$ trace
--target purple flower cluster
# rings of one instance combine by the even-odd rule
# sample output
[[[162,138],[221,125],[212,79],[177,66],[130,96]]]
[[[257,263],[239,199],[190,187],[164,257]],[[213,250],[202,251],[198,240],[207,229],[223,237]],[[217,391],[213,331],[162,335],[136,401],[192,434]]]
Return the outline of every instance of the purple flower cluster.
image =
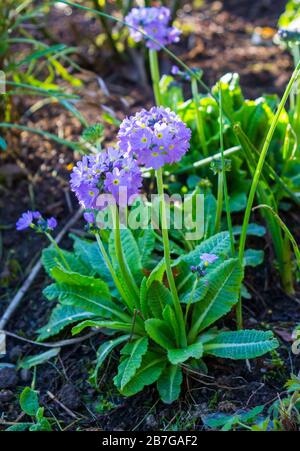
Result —
[[[170,27],[169,24],[171,16],[171,13],[169,9],[165,7],[143,7],[139,8],[133,8],[130,13],[126,16],[125,20],[129,27],[130,35],[135,42],[139,42],[145,39],[147,48],[156,50],[160,50],[161,46],[165,46],[179,41],[181,32],[175,27]],[[156,40],[156,42],[148,38],[141,32],[143,32]]]
[[[29,211],[23,213],[16,223],[16,228],[19,232],[28,228],[32,228],[40,232],[45,232],[52,231],[57,225],[57,220],[53,217],[46,219],[43,218],[40,212],[36,211],[31,211],[27,210]]]
[[[83,157],[73,169],[71,176],[71,188],[75,193],[81,205],[87,209],[97,209],[97,199],[100,194],[105,193],[113,195],[117,203],[120,203],[120,192],[121,188],[126,190],[127,199],[138,193],[142,183],[142,179],[141,172],[135,159],[127,153],[122,152],[118,147],[111,147],[104,151]]]
[[[148,111],[144,109],[132,116],[124,120],[121,125],[118,135],[120,149],[124,152],[137,157],[138,163],[152,168],[157,169],[168,163],[173,163],[180,160],[184,154],[188,151],[191,132],[176,114],[168,108],[158,107],[153,107]]]

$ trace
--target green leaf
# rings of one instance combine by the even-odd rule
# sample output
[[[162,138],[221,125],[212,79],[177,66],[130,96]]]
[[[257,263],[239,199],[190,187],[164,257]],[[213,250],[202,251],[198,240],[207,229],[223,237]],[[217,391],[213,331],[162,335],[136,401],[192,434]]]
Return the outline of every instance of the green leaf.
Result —
[[[61,248],[61,252],[65,260],[63,260],[61,256],[53,246],[51,246],[43,250],[42,255],[42,262],[45,269],[48,274],[51,275],[51,270],[57,266],[61,266],[67,270],[65,262],[66,261],[72,271],[77,272],[84,275],[90,275],[89,269],[71,252],[66,251]]]
[[[192,251],[179,257],[174,263],[175,266],[181,261],[185,262],[190,266],[194,265],[198,265],[200,261],[200,256],[205,253],[215,254],[219,256],[224,255],[228,255],[230,251],[230,237],[228,232],[222,232],[217,234],[206,240],[199,245]]]
[[[121,237],[121,241],[125,259],[130,270],[134,278],[138,284],[140,284],[143,276],[142,270],[142,266],[140,252],[136,241],[132,233],[129,229],[121,229],[120,233]],[[115,266],[118,266],[117,262],[115,246],[114,235],[115,234],[111,233],[109,243],[109,251],[111,258],[113,258]]]
[[[152,229],[147,229],[143,231],[143,235],[138,238],[138,242],[139,250],[141,258],[141,263],[143,268],[147,268],[149,263],[150,258],[154,249],[155,243],[155,235]]]
[[[157,318],[162,319],[163,311],[166,305],[172,305],[172,296],[170,290],[161,283],[155,280],[151,285],[148,290],[148,305],[154,317]]]
[[[44,293],[48,298],[53,299],[58,298],[62,304],[81,308],[89,312],[104,318],[117,318],[127,322],[128,316],[116,303],[112,301],[108,286],[102,280],[63,270],[57,267],[51,270],[51,275],[59,282],[56,286],[51,285]]]
[[[172,332],[170,328],[166,322],[162,320],[158,319],[148,319],[145,323],[145,327],[147,332],[151,339],[161,346],[166,349],[171,349],[175,348],[175,343],[172,338]]]
[[[243,330],[244,331],[228,332],[222,332],[215,338],[204,345],[204,353],[223,358],[238,359],[246,359],[255,358],[275,349],[280,345],[271,331]]]
[[[162,258],[157,265],[152,271],[147,280],[147,287],[149,288],[154,281],[158,281],[161,282],[163,281],[163,277],[166,269],[166,266],[164,258]]]
[[[133,377],[138,369],[141,365],[143,355],[147,352],[148,346],[148,341],[147,337],[143,337],[138,339],[133,342],[127,343],[121,351],[121,355],[129,356],[121,361],[118,368],[118,374],[115,376],[114,381],[115,385],[121,390],[126,386]]]
[[[140,289],[140,304],[141,312],[145,320],[151,316],[148,304],[148,300],[147,296],[148,294],[147,279],[148,278],[144,277],[141,284]]]
[[[66,305],[57,305],[53,310],[50,317],[48,324],[39,329],[38,332],[39,332],[38,341],[42,341],[52,336],[56,335],[63,329],[67,326],[76,322],[88,319],[94,318],[96,315],[79,308]]]
[[[220,265],[209,274],[208,289],[205,297],[201,302],[197,303],[196,307],[193,313],[193,324],[192,328],[198,332],[208,327],[231,310],[232,306],[236,304],[238,300],[240,290],[241,282],[243,278],[243,271],[239,262],[238,259],[229,259]]]
[[[123,335],[112,340],[107,341],[101,345],[100,346],[97,351],[97,357],[96,366],[92,374],[89,379],[89,380],[95,387],[97,384],[98,373],[105,360],[115,347],[122,343],[130,338],[130,337],[129,333],[128,335]]]
[[[122,389],[121,393],[126,396],[131,396],[141,391],[145,386],[150,385],[158,380],[160,376],[166,365],[166,361],[165,357],[153,352],[148,351],[143,357],[141,366],[136,372],[134,376],[126,386]]]
[[[70,235],[74,241],[74,249],[76,254],[89,269],[90,271],[90,275],[97,274],[102,279],[111,287],[113,286],[113,281],[108,268],[103,258],[97,242],[80,238],[74,235]]]
[[[265,227],[255,223],[249,223],[247,230],[247,235],[250,236],[263,237],[266,233],[266,229]],[[242,226],[234,226],[233,229],[233,234],[236,235],[240,235],[242,231]]]
[[[39,401],[37,392],[28,387],[26,387],[22,392],[20,396],[20,404],[21,408],[27,415],[31,416],[35,416],[39,408]]]
[[[60,348],[58,347],[56,348],[50,349],[50,350],[40,354],[31,356],[28,356],[21,360],[19,364],[18,363],[18,368],[29,369],[38,365],[42,364],[46,362],[50,359],[57,356],[60,352]]]
[[[176,342],[179,342],[180,338],[180,332],[177,319],[173,308],[171,305],[166,305],[164,309],[162,314],[163,318],[170,328],[173,330],[174,336],[176,338]]]
[[[263,263],[264,259],[264,250],[248,249],[245,251],[244,258],[244,265],[247,266],[255,267]]]
[[[5,431],[16,432],[21,431],[25,431],[29,429],[32,425],[32,423],[16,423],[5,430]]]
[[[101,328],[105,328],[115,330],[119,330],[127,332],[131,332],[132,328],[132,324],[131,323],[119,322],[115,321],[95,320],[87,320],[80,323],[72,328],[72,335],[74,335],[78,334],[83,330],[88,327]]]
[[[201,342],[197,342],[188,346],[185,348],[172,349],[168,350],[168,358],[171,363],[175,365],[179,364],[184,362],[190,358],[200,359],[202,357],[203,353],[203,345]]]
[[[180,367],[176,365],[171,365],[166,367],[162,374],[157,382],[157,387],[162,400],[165,404],[170,404],[176,400],[177,400],[180,394],[182,381],[183,380],[182,371]]]
[[[232,195],[229,200],[229,207],[231,212],[237,212],[244,211],[246,207],[247,203],[247,196],[245,192],[240,192],[242,193],[237,193]]]

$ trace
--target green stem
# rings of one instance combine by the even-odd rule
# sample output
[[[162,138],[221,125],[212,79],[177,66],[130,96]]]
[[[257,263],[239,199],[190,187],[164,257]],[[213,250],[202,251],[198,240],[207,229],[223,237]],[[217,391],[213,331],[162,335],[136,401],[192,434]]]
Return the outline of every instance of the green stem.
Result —
[[[128,288],[132,295],[134,301],[132,305],[138,305],[139,299],[139,290],[133,277],[127,265],[123,252],[121,240],[120,229],[120,224],[118,211],[116,207],[112,212],[114,231],[115,244],[117,259],[123,276],[126,284]]]
[[[220,98],[219,113],[220,139],[221,156],[222,168],[223,177],[224,195],[226,212],[227,220],[227,224],[229,232],[230,237],[231,251],[232,256],[236,255],[235,254],[235,247],[233,234],[231,214],[230,210],[228,189],[226,173],[225,162],[224,140],[223,127],[223,112],[222,95],[222,91],[220,86],[219,93]]]
[[[100,233],[96,233],[95,236],[102,256],[105,262],[114,282],[120,294],[130,311],[133,311],[133,306],[131,305],[132,303],[128,297],[121,284],[113,267],[109,257],[103,244],[101,238]]]
[[[64,264],[66,269],[69,271],[71,271],[71,269],[67,261],[66,260],[64,255],[62,251],[55,240],[53,238],[47,231],[45,234],[48,239],[51,243],[59,255],[61,259]]]
[[[158,54],[156,50],[150,49],[149,51],[149,55],[150,69],[152,81],[155,100],[157,106],[161,106],[163,104],[159,84],[160,80],[160,76],[158,58]]]
[[[200,109],[200,105],[198,88],[197,79],[194,77],[192,77],[191,82],[191,86],[193,98],[195,106],[196,116],[196,122],[197,130],[201,146],[202,147],[204,156],[207,157],[209,153],[208,152],[208,151],[205,134],[203,119]]]
[[[172,295],[173,302],[174,308],[178,323],[179,327],[180,335],[180,343],[182,347],[186,347],[187,343],[185,327],[184,319],[182,309],[180,303],[174,278],[171,267],[170,247],[167,224],[166,206],[164,196],[162,169],[162,168],[156,170],[157,187],[160,200],[161,223],[163,243],[164,249],[164,255],[166,267],[166,271],[169,284]]]
[[[217,203],[217,207],[215,225],[215,234],[219,233],[220,231],[221,218],[222,214],[223,204],[223,179],[224,181],[222,169],[221,171],[220,169],[218,172],[218,186]]]
[[[244,254],[247,234],[247,230],[250,218],[252,208],[256,191],[267,154],[270,144],[278,122],[281,114],[283,110],[292,88],[299,75],[300,66],[300,62],[299,62],[287,86],[276,113],[273,119],[261,152],[260,156],[254,175],[249,195],[243,222],[242,231],[240,239],[239,248],[239,257],[241,264],[243,264]],[[242,329],[242,303],[240,298],[237,307],[237,325],[238,329]]]

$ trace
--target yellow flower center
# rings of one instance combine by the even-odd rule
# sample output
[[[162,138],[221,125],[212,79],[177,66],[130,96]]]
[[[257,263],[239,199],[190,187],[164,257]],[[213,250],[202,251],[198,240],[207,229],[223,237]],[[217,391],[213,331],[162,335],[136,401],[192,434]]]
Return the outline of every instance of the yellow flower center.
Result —
[[[144,136],[141,140],[141,142],[146,143],[147,142],[147,138],[145,137]]]
[[[157,157],[159,155],[158,152],[152,152],[152,156]]]
[[[157,136],[157,138],[161,139],[163,136],[163,134],[162,133],[158,133]]]
[[[113,182],[114,185],[119,185],[119,183],[120,183],[118,179],[115,179]]]

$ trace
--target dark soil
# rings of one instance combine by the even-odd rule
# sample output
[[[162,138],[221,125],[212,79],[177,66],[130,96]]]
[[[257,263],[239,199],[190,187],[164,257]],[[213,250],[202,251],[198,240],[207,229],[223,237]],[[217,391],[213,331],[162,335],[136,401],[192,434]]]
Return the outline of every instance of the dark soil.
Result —
[[[291,373],[299,372],[299,362],[291,352],[291,332],[300,319],[299,304],[281,293],[276,276],[271,269],[272,254],[266,264],[258,272],[250,271],[245,281],[254,298],[245,304],[246,327],[272,328],[282,343],[280,350],[282,364],[269,356],[251,363],[251,370],[242,362],[228,363],[220,359],[207,362],[210,371],[208,376],[192,376],[185,379],[181,401],[168,407],[159,402],[155,388],[148,388],[141,394],[129,399],[120,397],[112,384],[112,375],[117,362],[113,357],[104,371],[98,391],[91,387],[87,380],[95,358],[95,351],[102,340],[101,336],[94,337],[80,344],[64,348],[59,358],[36,368],[36,386],[47,417],[59,420],[53,424],[56,429],[139,430],[181,430],[202,428],[201,415],[214,411],[233,412],[238,409],[249,408],[259,404],[271,404],[283,390],[283,385]],[[38,209],[47,215],[57,216],[61,228],[75,212],[76,204],[69,191],[68,178],[74,155],[72,151],[23,132],[14,132],[7,136],[11,150],[1,159],[0,178],[0,196],[1,219],[0,223],[1,261],[0,315],[2,313],[39,256],[42,248],[46,243],[42,238],[28,233],[20,234],[15,232],[15,221],[22,212],[28,209]],[[183,20],[192,26],[193,33],[176,52],[189,64],[204,69],[206,83],[210,85],[226,72],[235,71],[241,73],[241,84],[247,96],[256,97],[267,91],[281,93],[291,73],[291,62],[288,55],[273,45],[269,37],[261,47],[250,43],[256,27],[274,27],[286,1],[252,0],[208,1],[204,8],[192,12],[188,2],[183,11]],[[144,88],[138,85],[132,64],[121,66],[110,58],[106,65],[105,54],[88,55],[84,46],[99,29],[99,23],[77,12],[72,16],[62,17],[57,13],[53,16],[54,31],[62,42],[78,44],[72,41],[82,29],[83,58],[78,62],[88,70],[78,76],[85,82],[81,93],[82,99],[77,106],[91,123],[97,122],[108,107],[119,119],[140,106],[152,101]],[[3,370],[0,363],[0,416],[4,430],[10,423],[23,421],[17,397],[24,387],[31,384],[33,373],[23,370],[17,373],[12,366],[22,357],[38,353],[45,349],[7,337],[7,355],[1,360],[11,365]],[[49,281],[41,270],[6,329],[34,341],[37,329],[45,324],[53,306],[42,297],[42,289]],[[62,133],[65,138],[77,140],[81,131],[80,123],[56,105],[26,116],[27,104],[20,107],[21,123],[49,131]],[[110,95],[104,94],[95,76],[101,76],[107,84]],[[113,141],[114,127],[107,127],[106,142]],[[293,224],[300,219],[291,211],[287,219]],[[67,237],[62,244],[65,248],[71,245]],[[165,71],[171,64],[165,60]],[[59,339],[67,338],[69,334],[65,333]],[[230,326],[231,319],[227,318],[226,325]]]

